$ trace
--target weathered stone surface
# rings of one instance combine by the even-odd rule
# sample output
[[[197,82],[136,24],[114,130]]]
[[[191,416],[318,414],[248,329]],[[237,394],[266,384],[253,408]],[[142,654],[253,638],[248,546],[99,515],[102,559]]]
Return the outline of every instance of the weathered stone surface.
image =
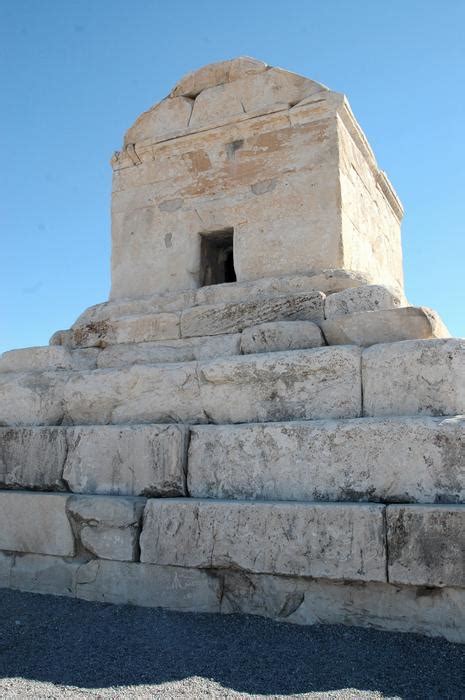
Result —
[[[71,332],[68,328],[68,330],[59,330],[54,333],[51,337],[49,341],[49,345],[54,346],[67,346],[70,344],[71,336]]]
[[[375,346],[364,351],[362,355],[362,367],[364,406],[364,414],[369,416],[392,415],[455,415],[465,413],[465,341],[461,339],[437,339],[409,341]]]
[[[55,425],[61,423],[63,416],[63,394],[65,382],[68,376],[67,372],[49,372],[0,373],[0,425],[8,426],[21,425]]]
[[[60,595],[75,596],[75,579],[77,572],[82,565],[82,561],[75,559],[64,559],[54,556],[29,554],[16,555],[14,559],[9,586],[11,588],[27,592]]]
[[[402,300],[399,295],[389,290],[388,288],[381,285],[362,285],[362,286],[348,289],[329,295],[325,302],[325,317],[328,319],[338,316],[355,313],[363,311],[376,311],[396,308],[402,305]]]
[[[74,556],[74,540],[70,524],[66,514],[66,504],[69,497],[67,494],[11,491],[0,491],[0,549],[4,550],[61,556]]]
[[[205,498],[286,500],[301,501],[376,501],[389,502],[452,503],[465,501],[465,419],[461,416],[449,419],[429,418],[383,418],[259,424],[231,426],[201,426],[191,428],[188,467],[188,491],[191,496]]]
[[[360,357],[358,348],[352,347],[335,348],[323,348],[229,358],[199,363],[199,373],[202,407],[210,422],[224,423],[346,417],[360,416],[361,406]]]
[[[279,321],[260,324],[247,328],[241,334],[241,349],[243,354],[301,349],[323,346],[325,342],[320,329],[318,325],[310,321]]]
[[[221,336],[210,336],[155,342],[122,344],[108,347],[100,352],[97,362],[99,368],[120,367],[135,364],[147,364],[185,362],[240,354],[240,334],[229,334]]]
[[[94,322],[82,326],[78,326],[72,329],[72,342],[75,347],[105,347],[112,344],[135,342],[142,342],[158,340],[169,340],[179,338],[180,334],[179,324],[181,316],[177,313],[155,313],[123,317],[110,322],[110,320]]]
[[[193,307],[184,311],[181,317],[181,336],[187,337],[239,332],[246,328],[262,322],[285,320],[322,320],[324,316],[324,294],[320,292],[309,292],[304,294],[272,297],[256,301]]]
[[[431,588],[408,586],[398,586],[376,582],[339,582],[267,575],[257,575],[229,570],[224,573],[224,586],[220,612],[256,614],[288,622],[307,625],[318,624],[344,624],[392,631],[424,634],[431,636],[442,636],[452,642],[465,642],[465,590],[453,588]]]
[[[185,469],[188,434],[187,427],[176,425],[140,425],[136,426],[82,426],[67,429],[68,449],[63,476],[72,491],[80,493],[122,495],[180,496],[185,495]]]
[[[147,502],[140,542],[142,562],[200,568],[238,568],[257,573],[270,573],[352,580],[385,580],[385,561],[383,515],[384,506],[374,505],[243,502],[190,499],[152,499]]]
[[[70,353],[66,348],[55,345],[50,346],[35,347],[13,350],[3,353],[0,357],[0,372],[18,372],[39,371],[51,369],[56,370],[72,368],[72,362]]]
[[[140,523],[146,499],[141,498],[94,496],[72,496],[68,498],[67,509],[68,514],[72,521],[77,538],[84,549],[101,559],[109,559],[121,561],[134,561],[138,557],[139,549],[138,544],[140,528]]]
[[[390,582],[415,585],[434,586],[454,586],[465,588],[465,505],[438,505],[406,506],[394,505],[387,508],[388,540],[388,573]]]
[[[365,311],[338,316],[324,321],[321,325],[327,341],[329,345],[341,345],[354,344],[362,346],[369,346],[374,344],[396,342],[415,339],[448,338],[450,334],[438,315],[432,310],[421,307],[405,307],[394,309],[388,309],[377,311]]]
[[[177,83],[170,94],[174,97],[180,96],[195,97],[203,90],[222,84],[231,82],[249,75],[262,72],[266,70],[268,66],[261,61],[248,57],[239,57],[234,59],[210,64],[187,74]]]
[[[270,68],[266,71],[256,74],[249,75],[230,83],[225,83],[204,89],[198,96],[195,101],[190,124],[191,128],[199,128],[208,125],[220,125],[239,117],[246,113],[262,112],[271,109],[286,109],[290,106],[315,93],[327,90],[324,86],[316,82],[278,68]]]
[[[88,370],[97,368],[97,359],[101,351],[99,348],[80,348],[71,350],[72,368],[75,370]]]
[[[127,368],[99,370],[91,372],[74,372],[65,386],[65,396],[66,422],[77,424],[135,423],[156,422],[202,422],[206,420],[200,404],[200,395],[196,363],[186,363],[154,366],[137,365]]]
[[[67,452],[67,444],[65,430],[59,427],[16,427],[12,428],[0,428],[0,488],[20,488],[46,490],[65,490],[65,485],[62,479],[63,468]]]
[[[82,566],[79,570],[76,580],[76,596],[87,600],[154,607],[161,607],[177,610],[203,612],[219,612],[221,591],[221,584],[220,580],[202,571],[177,567],[156,566],[133,563],[94,560]]]
[[[183,96],[165,99],[138,117],[138,118],[131,128],[126,132],[124,142],[125,146],[147,140],[151,143],[160,141],[186,131],[188,126],[191,115],[194,102],[190,99]]]

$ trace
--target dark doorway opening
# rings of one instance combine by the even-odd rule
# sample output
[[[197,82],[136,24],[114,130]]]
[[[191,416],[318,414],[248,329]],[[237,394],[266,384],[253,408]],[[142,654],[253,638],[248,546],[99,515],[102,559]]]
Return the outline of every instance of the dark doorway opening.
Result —
[[[233,282],[236,282],[236,275],[234,267],[234,261],[233,240],[234,236],[233,229],[226,229],[224,230],[201,234],[201,253],[200,284],[203,286]]]

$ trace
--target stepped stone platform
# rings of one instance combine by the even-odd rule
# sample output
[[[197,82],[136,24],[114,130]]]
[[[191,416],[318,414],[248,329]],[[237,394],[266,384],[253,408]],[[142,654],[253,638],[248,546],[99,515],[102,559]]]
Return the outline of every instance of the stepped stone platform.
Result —
[[[400,231],[402,207],[343,96],[315,82],[245,57],[205,67],[183,78],[167,98],[141,116],[125,135],[123,150],[113,156],[111,300],[86,309],[70,328],[53,334],[49,346],[9,351],[0,356],[0,586],[109,602],[207,612],[251,612],[300,624],[341,623],[443,636],[453,641],[465,641],[465,340],[452,338],[436,311],[408,305],[403,288]]]

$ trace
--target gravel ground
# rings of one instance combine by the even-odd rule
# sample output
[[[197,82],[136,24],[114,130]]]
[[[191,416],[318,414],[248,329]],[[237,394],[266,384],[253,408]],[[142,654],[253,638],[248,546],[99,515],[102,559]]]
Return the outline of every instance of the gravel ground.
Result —
[[[431,698],[436,700],[465,699],[465,645],[455,645],[442,640],[338,626],[303,627],[275,622],[252,616],[230,616],[178,613],[152,609],[84,602],[71,599],[22,593],[0,589],[0,698],[198,698],[259,697],[360,698]]]

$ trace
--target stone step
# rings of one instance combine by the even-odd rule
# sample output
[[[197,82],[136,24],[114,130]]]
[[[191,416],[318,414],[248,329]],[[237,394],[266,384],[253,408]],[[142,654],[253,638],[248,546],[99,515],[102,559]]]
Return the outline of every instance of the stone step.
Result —
[[[135,365],[131,367],[90,371],[0,374],[0,425],[42,425],[77,424],[170,423],[241,422],[359,416],[361,411],[360,349],[353,347],[324,348],[233,357],[200,362],[154,365]]]
[[[188,491],[191,496],[200,498],[311,501],[333,501],[447,503],[465,502],[465,416],[446,418],[367,418],[344,420],[324,420],[240,425],[192,426],[188,462]]]
[[[453,587],[440,588],[373,582],[353,582],[260,574],[229,570],[206,570],[97,559],[86,560],[44,555],[0,553],[0,586],[27,592],[60,595],[108,603],[168,608],[173,610],[215,613],[239,613],[259,615],[289,623],[308,625],[319,624],[341,624],[443,637],[455,643],[465,642],[465,589]]]
[[[198,289],[174,292],[135,299],[117,299],[92,306],[83,312],[72,327],[82,326],[101,321],[114,320],[131,315],[150,314],[166,312],[181,311],[186,308],[205,304],[209,305],[256,301],[279,295],[299,294],[309,292],[321,291],[325,294],[331,294],[349,288],[355,288],[361,285],[366,285],[367,279],[365,275],[340,269],[334,269],[306,275],[293,275],[274,278],[265,278],[254,281],[219,284],[202,287]]]
[[[69,343],[71,347],[104,347],[121,343],[161,341],[236,333],[240,332],[245,328],[265,322],[285,320],[298,320],[323,321],[325,295],[321,292],[311,292],[274,296],[248,301],[196,306],[179,311],[140,314],[127,316],[111,320],[93,321],[84,325],[76,325],[72,328]]]
[[[251,572],[352,580],[384,581],[386,576],[384,530],[384,506],[369,504],[329,504],[274,502],[221,501],[188,498],[184,499],[152,499],[147,502],[141,539],[141,562],[147,563],[206,569],[215,568],[242,569]]]
[[[185,477],[188,437],[188,428],[180,425],[135,425],[131,426],[22,427],[0,428],[0,488],[31,489],[46,491],[64,490],[68,488],[74,493],[145,496],[185,496]]]
[[[322,322],[321,326],[328,345],[341,345],[354,344],[367,347],[378,343],[391,343],[408,340],[417,339],[450,338],[450,333],[436,312],[424,307],[404,307],[400,308],[383,309],[376,311],[364,311],[335,316]]]

